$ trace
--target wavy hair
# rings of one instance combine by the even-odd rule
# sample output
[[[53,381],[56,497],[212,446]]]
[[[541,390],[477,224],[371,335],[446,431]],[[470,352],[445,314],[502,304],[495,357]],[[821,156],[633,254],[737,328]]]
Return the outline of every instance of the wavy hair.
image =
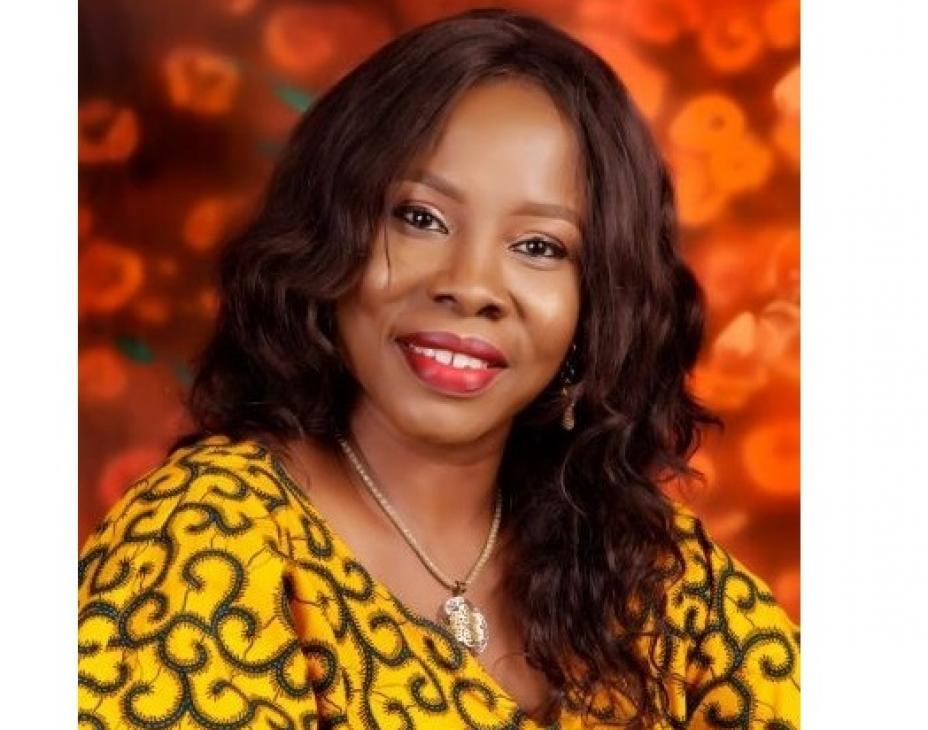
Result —
[[[564,432],[553,407],[560,381],[556,378],[516,420],[500,467],[506,498],[505,523],[520,525],[509,538],[517,559],[507,568],[512,606],[520,619],[528,662],[546,675],[561,701],[605,720],[609,714],[593,696],[616,698],[611,713],[629,725],[646,726],[664,713],[668,700],[663,681],[669,658],[661,651],[668,582],[683,572],[674,532],[673,507],[661,489],[661,476],[695,474],[686,464],[704,425],[720,422],[687,391],[686,377],[695,362],[703,337],[704,307],[701,289],[678,253],[674,195],[668,172],[654,141],[621,80],[605,62],[577,41],[541,20],[501,10],[474,11],[429,24],[394,39],[335,85],[297,123],[270,179],[263,202],[248,226],[225,246],[220,263],[220,307],[215,330],[199,361],[187,405],[198,429],[176,445],[213,433],[284,440],[309,434],[328,440],[344,428],[358,387],[339,360],[334,344],[333,305],[358,282],[384,211],[386,191],[416,153],[434,141],[455,98],[478,83],[505,76],[528,80],[545,89],[575,130],[584,160],[587,208],[583,224],[580,320],[576,334],[577,429]]]

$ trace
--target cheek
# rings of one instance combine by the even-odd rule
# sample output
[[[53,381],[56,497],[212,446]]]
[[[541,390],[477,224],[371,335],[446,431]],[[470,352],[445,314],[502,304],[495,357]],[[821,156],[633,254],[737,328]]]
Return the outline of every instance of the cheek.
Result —
[[[435,251],[441,251],[440,247],[418,245],[395,233],[391,233],[388,242],[383,232],[375,243],[361,279],[355,290],[355,297],[361,305],[369,310],[375,310],[405,295],[435,267]]]
[[[548,281],[539,283],[526,290],[523,299],[526,322],[530,325],[528,330],[536,356],[540,362],[550,367],[559,365],[574,336],[578,322],[580,305],[579,278],[575,273],[565,273],[561,276],[551,276]]]
[[[391,319],[396,308],[396,304],[409,289],[409,267],[395,255],[392,245],[389,263],[381,240],[376,246],[360,280],[351,292],[338,301],[335,308],[335,317],[341,349],[346,361],[356,375],[365,369],[363,364],[373,357],[381,357],[383,341],[389,335]]]
[[[384,290],[375,271],[371,277],[366,272],[364,277],[352,291],[337,302],[335,308],[335,318],[339,347],[346,363],[356,376],[365,370],[365,363],[371,359],[371,352],[375,345],[379,345],[385,308],[382,294]]]
[[[367,333],[371,327],[369,319],[361,303],[357,291],[340,300],[335,307],[336,344],[344,364],[355,377],[359,377],[359,369],[363,371],[366,358],[363,348],[359,346],[367,339]]]

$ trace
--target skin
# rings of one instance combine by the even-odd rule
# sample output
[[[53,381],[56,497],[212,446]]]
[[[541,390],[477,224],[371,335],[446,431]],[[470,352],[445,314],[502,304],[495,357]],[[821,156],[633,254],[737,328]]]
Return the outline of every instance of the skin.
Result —
[[[467,90],[454,105],[434,146],[419,155],[389,191],[385,219],[373,244],[373,253],[358,286],[336,305],[336,322],[342,356],[362,388],[350,418],[352,435],[375,473],[378,485],[432,559],[450,576],[465,576],[486,541],[497,488],[496,476],[513,418],[556,376],[574,336],[580,310],[580,213],[584,208],[580,155],[574,132],[545,91],[523,80],[497,80]],[[337,455],[316,441],[291,444],[291,468],[302,475],[314,502],[375,578],[411,609],[431,618],[450,593],[430,574]],[[429,329],[485,339],[503,352],[509,365],[484,392],[468,397],[452,396],[427,387],[410,369],[394,339],[399,335]],[[541,707],[549,690],[542,675],[525,664],[515,616],[509,615],[503,577],[508,554],[500,548],[465,594],[487,615],[492,640],[478,660],[499,685],[529,713]]]

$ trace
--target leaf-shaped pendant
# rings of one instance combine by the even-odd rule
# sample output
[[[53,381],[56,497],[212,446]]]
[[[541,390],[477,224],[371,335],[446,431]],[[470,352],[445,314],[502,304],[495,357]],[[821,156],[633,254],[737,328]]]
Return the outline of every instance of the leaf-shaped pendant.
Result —
[[[443,605],[443,621],[458,642],[462,644],[475,654],[480,654],[485,650],[489,637],[487,622],[482,613],[468,600],[461,595],[450,597]]]

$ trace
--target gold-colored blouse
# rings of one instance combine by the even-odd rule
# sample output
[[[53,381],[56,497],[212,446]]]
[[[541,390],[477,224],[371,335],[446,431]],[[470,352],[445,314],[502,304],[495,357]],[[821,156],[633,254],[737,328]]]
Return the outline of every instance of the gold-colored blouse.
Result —
[[[79,726],[83,728],[225,728],[459,728],[538,729],[480,664],[441,627],[409,610],[368,573],[268,450],[254,442],[213,437],[177,452],[129,489],[86,543],[79,561]],[[662,728],[742,728],[780,730],[799,727],[799,635],[764,584],[717,546],[706,552],[697,518],[682,510],[678,519],[687,566],[684,578],[671,588],[668,604],[673,679],[668,685],[671,706]],[[606,721],[567,712],[553,728],[607,727]]]

